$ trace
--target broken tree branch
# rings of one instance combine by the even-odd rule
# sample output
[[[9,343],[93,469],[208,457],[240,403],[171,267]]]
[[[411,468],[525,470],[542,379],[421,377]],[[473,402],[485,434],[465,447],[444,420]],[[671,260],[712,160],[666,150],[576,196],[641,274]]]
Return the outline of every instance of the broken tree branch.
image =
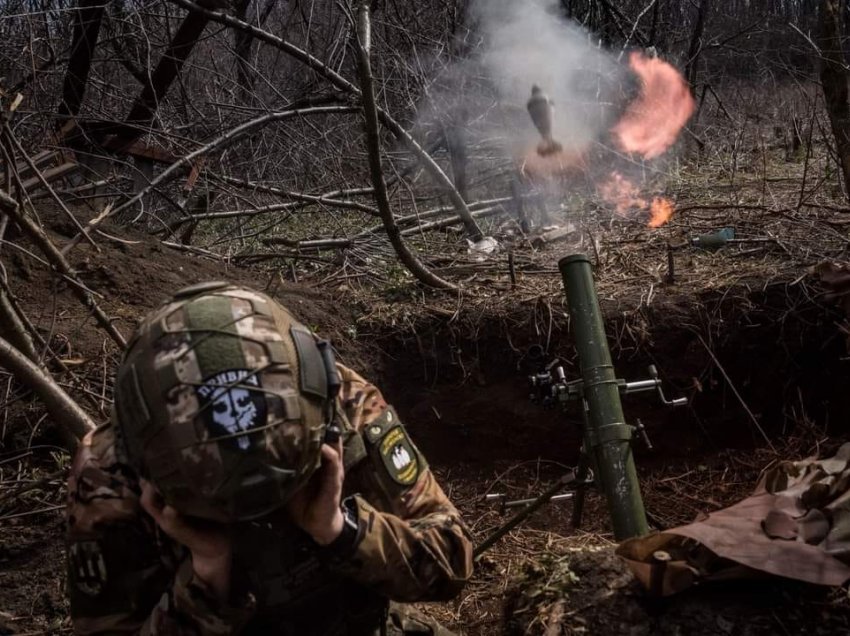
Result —
[[[0,337],[0,364],[11,372],[19,380],[28,386],[44,403],[51,416],[60,427],[72,448],[88,431],[95,429],[95,424],[73,399],[55,382],[53,378],[4,339]]]
[[[312,202],[333,207],[358,210],[376,216],[380,215],[379,211],[375,208],[356,201],[344,200],[333,198],[329,195],[313,195],[290,191],[266,185],[248,182],[241,180],[228,177],[219,177],[220,180],[233,185],[238,185],[244,187],[249,187],[258,192],[263,192],[299,201]]]
[[[0,209],[7,213],[40,249],[51,264],[57,271],[78,284],[71,285],[71,290],[77,297],[92,313],[98,323],[121,349],[126,348],[126,340],[113,324],[96,302],[93,297],[78,278],[75,271],[60,251],[53,243],[41,227],[25,212],[18,205],[6,192],[0,191]]]
[[[171,0],[171,2],[191,11],[197,11],[212,21],[249,33],[258,40],[270,44],[304,64],[319,75],[323,77],[337,88],[354,96],[363,99],[361,92],[358,88],[320,60],[280,37],[219,11],[211,11],[190,0]],[[454,206],[457,214],[462,218],[470,239],[479,240],[483,234],[472,216],[464,200],[448,176],[430,155],[415,140],[410,133],[385,111],[376,105],[376,112],[380,122],[394,134],[421,162],[438,185],[443,188]]]
[[[361,85],[363,110],[366,130],[365,141],[369,164],[370,173],[375,191],[376,203],[389,239],[400,260],[419,281],[432,287],[444,289],[458,289],[455,285],[433,274],[408,247],[401,237],[401,233],[394,219],[389,200],[382,170],[378,116],[374,95],[373,82],[370,60],[371,32],[369,0],[359,0],[357,7],[357,62]]]
[[[443,219],[426,223],[405,229],[401,231],[401,236],[409,236],[424,232],[435,230],[458,224],[462,222],[459,216],[453,214],[453,216]],[[505,211],[501,205],[497,205],[472,212],[472,216],[476,219],[489,217]]]

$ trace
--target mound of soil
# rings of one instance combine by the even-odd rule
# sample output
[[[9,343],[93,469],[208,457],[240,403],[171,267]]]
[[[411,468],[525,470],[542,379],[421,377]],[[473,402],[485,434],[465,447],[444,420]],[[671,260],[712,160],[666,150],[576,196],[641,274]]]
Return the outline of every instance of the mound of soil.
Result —
[[[355,363],[365,363],[366,358],[349,335],[357,308],[350,304],[340,303],[309,287],[285,281],[276,270],[259,270],[234,266],[225,261],[194,255],[165,245],[146,234],[107,223],[102,228],[113,240],[94,234],[98,246],[82,242],[69,253],[68,258],[84,285],[95,294],[95,299],[126,338],[140,317],[181,288],[203,281],[224,280],[248,286],[270,294],[289,308],[307,325],[333,339],[336,346]],[[65,357],[83,357],[83,373],[87,362],[100,360],[105,352],[115,353],[115,348],[77,299],[70,293],[67,282],[26,253],[32,247],[20,236],[14,238],[15,246],[4,246],[3,255],[11,290],[29,318],[46,338],[65,341]],[[42,222],[51,238],[61,247],[73,233],[66,220],[49,207],[40,210]]]
[[[850,605],[844,592],[775,579],[707,585],[670,599],[650,599],[637,584],[623,562],[608,549],[586,550],[543,557],[523,573],[510,592],[506,610],[507,635],[515,636],[537,634],[552,636],[563,634],[658,636],[754,636],[782,634],[809,634],[830,635],[850,633]]]

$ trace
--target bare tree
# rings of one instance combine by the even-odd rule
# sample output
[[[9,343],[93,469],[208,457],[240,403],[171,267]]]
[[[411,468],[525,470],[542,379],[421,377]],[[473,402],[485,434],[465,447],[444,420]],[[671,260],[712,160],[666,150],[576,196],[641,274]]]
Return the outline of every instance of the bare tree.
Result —
[[[823,0],[821,7],[821,18],[819,44],[821,49],[820,77],[828,113],[844,181],[846,194],[850,194],[850,106],[848,99],[847,69],[842,46],[842,10],[844,3],[840,0]]]

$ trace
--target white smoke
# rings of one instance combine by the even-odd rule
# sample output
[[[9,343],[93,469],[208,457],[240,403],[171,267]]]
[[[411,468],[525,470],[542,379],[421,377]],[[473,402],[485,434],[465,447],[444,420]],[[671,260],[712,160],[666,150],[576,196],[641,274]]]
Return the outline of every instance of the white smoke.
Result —
[[[540,139],[524,109],[534,84],[539,85],[556,104],[553,135],[566,149],[583,147],[611,124],[613,89],[622,71],[612,55],[600,47],[589,32],[564,17],[560,3],[555,0],[474,0],[471,11],[483,40],[483,48],[479,50],[480,63],[486,77],[493,83],[509,124],[509,144],[526,146]]]

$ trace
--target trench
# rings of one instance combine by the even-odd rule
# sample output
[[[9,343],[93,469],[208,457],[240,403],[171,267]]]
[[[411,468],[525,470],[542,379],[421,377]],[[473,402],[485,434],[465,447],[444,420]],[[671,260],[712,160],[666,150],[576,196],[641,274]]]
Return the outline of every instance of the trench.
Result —
[[[690,404],[682,408],[664,407],[653,392],[622,397],[627,423],[643,422],[655,449],[635,443],[637,464],[646,468],[675,461],[696,458],[729,449],[754,449],[796,433],[803,427],[816,428],[822,436],[839,438],[850,431],[850,369],[843,315],[807,288],[776,284],[704,292],[696,296],[669,297],[651,309],[625,313],[606,301],[602,303],[611,353],[618,377],[630,380],[646,379],[650,363],[658,368],[668,398],[687,396]],[[564,307],[549,307],[555,317],[542,329],[539,321],[482,315],[472,322],[424,321],[411,331],[384,334],[379,342],[383,353],[381,383],[432,466],[485,469],[501,462],[540,459],[574,465],[579,449],[578,409],[547,408],[530,400],[528,347],[539,344],[563,361],[568,379],[579,377]]]

